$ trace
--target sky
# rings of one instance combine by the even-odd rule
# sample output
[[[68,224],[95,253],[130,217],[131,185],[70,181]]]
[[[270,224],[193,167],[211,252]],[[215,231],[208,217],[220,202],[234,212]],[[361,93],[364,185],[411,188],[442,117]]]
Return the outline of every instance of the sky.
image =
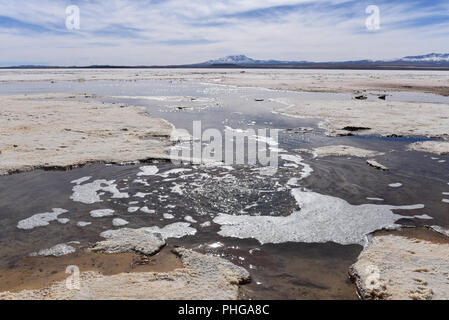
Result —
[[[87,65],[100,64],[123,65],[161,65],[197,63],[229,55],[244,54],[255,59],[267,59],[309,61],[338,61],[368,59],[391,59],[434,52],[449,53],[449,0],[263,0],[63,0],[0,0],[0,66],[37,64],[42,65]],[[367,28],[366,21],[373,13],[365,11],[372,4],[379,9],[379,29]],[[68,6],[77,6],[79,10],[79,29],[73,28],[75,20],[65,12]],[[67,19],[71,28],[67,28]]]

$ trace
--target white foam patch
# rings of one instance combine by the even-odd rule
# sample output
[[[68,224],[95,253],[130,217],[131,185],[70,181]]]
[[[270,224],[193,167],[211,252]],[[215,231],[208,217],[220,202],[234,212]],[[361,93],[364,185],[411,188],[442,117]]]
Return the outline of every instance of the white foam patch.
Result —
[[[166,213],[164,214],[163,215],[164,219],[166,219],[170,220],[175,218],[174,215]]]
[[[152,214],[156,213],[156,211],[154,210],[149,209],[146,205],[145,207],[143,207],[139,210],[145,213]]]
[[[171,192],[174,193],[181,195],[185,194],[184,193],[184,192],[181,187],[181,185],[177,184],[176,184],[171,188]]]
[[[189,216],[185,216],[184,219],[185,220],[188,222],[193,223],[197,223],[197,221],[192,217],[188,215]]]
[[[71,219],[65,218],[58,218],[57,221],[62,224],[66,224],[71,221],[69,220]]]
[[[424,214],[422,215],[415,215],[414,218],[416,218],[426,220],[431,220],[434,218],[429,216],[429,215]]]
[[[132,213],[136,212],[140,210],[140,207],[130,207],[127,209],[128,213]]]
[[[78,185],[83,183],[91,179],[93,177],[89,176],[86,176],[88,177],[83,177],[77,180],[71,181],[72,184],[76,184]]]
[[[380,198],[371,197],[367,197],[366,199],[372,201],[384,201],[384,199]]]
[[[155,166],[151,165],[153,166],[146,166],[140,167],[141,172],[138,173],[137,176],[149,176],[157,174],[159,171],[159,169]]]
[[[311,175],[314,170],[313,170],[311,166],[303,162],[303,158],[302,157],[298,155],[294,155],[282,154],[280,156],[282,160],[292,162],[298,165],[301,165],[303,168],[301,172],[301,179],[304,179]]]
[[[79,221],[78,223],[77,221],[77,226],[80,227],[85,227],[92,224],[93,223],[89,222]]]
[[[210,227],[211,226],[211,222],[210,221],[206,221],[208,222],[205,222],[199,225],[203,228]]]
[[[158,226],[153,227],[149,227],[143,228],[142,229],[148,232],[157,233],[162,234],[160,235],[164,238],[162,239],[175,238],[181,238],[185,236],[191,235],[195,235],[197,231],[197,230],[191,227],[190,228],[190,223],[178,222],[179,223],[174,223],[166,226],[162,228],[156,227]]]
[[[142,179],[137,179],[132,182],[137,183],[139,183],[145,186],[150,186],[147,181],[146,181]]]
[[[442,202],[447,203],[449,203],[449,199],[442,199]]]
[[[111,209],[101,209],[97,210],[94,210],[90,212],[90,216],[94,218],[99,218],[111,216],[113,215],[115,211]]]
[[[449,195],[449,192],[442,192],[443,195]]]
[[[224,244],[220,242],[214,242],[216,243],[209,244],[208,247],[215,249],[219,248],[224,247]]]
[[[301,210],[293,212],[290,216],[275,217],[271,216],[235,216],[224,214],[217,216],[213,221],[221,226],[220,235],[227,237],[232,237],[244,239],[249,238],[256,238],[261,244],[268,243],[303,242],[310,243],[324,243],[329,241],[342,244],[364,244],[366,235],[378,229],[398,227],[394,222],[403,218],[414,218],[393,213],[393,209],[411,210],[425,208],[422,204],[407,206],[396,206],[367,204],[355,206],[341,199],[293,188],[292,194],[295,198]]]
[[[92,204],[97,202],[101,202],[99,191],[107,192],[112,194],[112,198],[129,198],[128,193],[123,193],[118,190],[114,180],[109,181],[107,180],[97,180],[90,183],[83,184],[77,185],[73,187],[73,193],[71,197],[70,197],[73,201],[88,204]]]
[[[117,218],[115,220],[114,218],[112,222],[113,226],[118,227],[123,226],[129,224],[129,222],[123,219]]]
[[[392,188],[397,188],[402,187],[402,183],[394,183],[387,185]]]
[[[17,228],[25,230],[28,230],[33,229],[37,227],[48,226],[51,221],[59,220],[58,219],[59,215],[61,215],[68,212],[67,210],[59,208],[54,208],[53,207],[52,212],[45,213],[41,213],[34,215],[29,218],[22,220],[18,222]]]
[[[175,169],[169,170],[161,174],[158,174],[162,177],[166,177],[165,178],[169,176],[169,175],[173,175],[178,174],[185,172],[190,172],[193,170],[191,169],[182,168],[179,168]]]
[[[142,230],[149,233],[154,234],[156,233],[161,235],[164,240],[171,238],[181,238],[185,236],[191,235],[195,235],[197,231],[191,227],[189,223],[180,222],[174,223],[166,226],[162,228],[156,226],[152,227],[148,227],[137,229]],[[119,232],[119,230],[109,230],[100,234],[101,237],[106,238],[112,238],[115,234]]]
[[[144,198],[148,195],[150,195],[150,193],[145,193],[139,192],[135,194],[134,197],[143,198]]]

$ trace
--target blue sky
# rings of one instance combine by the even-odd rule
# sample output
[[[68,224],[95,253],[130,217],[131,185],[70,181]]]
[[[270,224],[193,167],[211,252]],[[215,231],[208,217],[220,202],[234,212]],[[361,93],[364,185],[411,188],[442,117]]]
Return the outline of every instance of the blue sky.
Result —
[[[390,59],[433,52],[449,53],[449,0],[369,0],[148,0],[50,0],[0,0],[0,65],[33,64],[58,65],[87,65],[92,64],[145,65],[194,63],[233,54],[244,54],[257,59],[328,61],[360,59]],[[65,25],[66,9],[68,5],[77,5],[80,10],[81,29],[77,30],[68,30]],[[364,11],[368,5],[377,5],[380,10],[380,30],[370,32],[365,25],[368,14]]]

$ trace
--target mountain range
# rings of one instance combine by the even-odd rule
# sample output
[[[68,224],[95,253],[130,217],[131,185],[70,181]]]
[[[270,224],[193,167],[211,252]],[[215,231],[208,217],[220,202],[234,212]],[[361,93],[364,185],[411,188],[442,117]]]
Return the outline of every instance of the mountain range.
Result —
[[[430,54],[415,56],[407,56],[402,58],[390,60],[358,60],[350,61],[328,62],[294,61],[268,60],[259,60],[250,58],[245,55],[233,55],[200,63],[184,65],[174,65],[160,66],[150,65],[128,66],[106,65],[76,66],[37,66],[33,65],[5,67],[0,69],[12,68],[19,69],[48,68],[273,68],[322,69],[403,69],[445,70],[449,70],[449,54],[437,53],[430,53]]]
[[[258,60],[250,58],[244,55],[233,55],[222,58],[211,60],[201,63],[190,65],[200,67],[215,66],[262,67],[272,66],[285,67],[291,66],[316,67],[350,67],[364,66],[381,67],[396,66],[405,68],[406,67],[449,67],[449,54],[431,53],[431,54],[416,56],[407,56],[402,58],[390,60],[359,60],[351,61],[329,62],[292,61],[266,60]]]

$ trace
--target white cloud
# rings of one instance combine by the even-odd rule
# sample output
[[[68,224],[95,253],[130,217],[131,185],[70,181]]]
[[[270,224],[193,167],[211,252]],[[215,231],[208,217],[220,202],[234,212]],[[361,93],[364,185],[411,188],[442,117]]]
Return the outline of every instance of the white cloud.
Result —
[[[448,34],[449,23],[443,21],[437,25],[409,24],[414,21],[422,21],[441,14],[449,14],[449,5],[443,1],[413,10],[415,6],[399,1],[381,1],[381,30],[376,33],[365,30],[365,2],[346,0],[207,0],[127,1],[123,0],[107,1],[91,0],[67,1],[63,0],[53,1],[0,0],[0,15],[25,23],[4,27],[0,16],[0,38],[6,50],[0,50],[0,63],[6,64],[10,61],[33,62],[70,65],[75,64],[169,64],[192,63],[230,54],[243,53],[258,59],[312,60],[316,61],[372,58],[392,58],[433,51],[449,52]],[[65,29],[65,7],[76,3],[81,9],[81,31],[69,31]]]

